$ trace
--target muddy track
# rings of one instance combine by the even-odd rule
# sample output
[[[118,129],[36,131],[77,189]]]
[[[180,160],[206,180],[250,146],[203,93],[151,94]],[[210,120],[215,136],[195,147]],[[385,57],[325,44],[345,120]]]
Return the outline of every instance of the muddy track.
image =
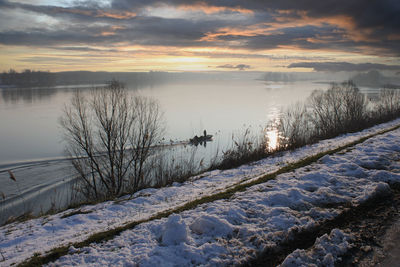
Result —
[[[383,251],[383,238],[388,229],[392,226],[395,221],[399,219],[400,195],[400,184],[391,185],[392,191],[391,197],[376,203],[372,203],[370,207],[365,209],[364,213],[356,214],[349,222],[347,226],[355,236],[354,247],[343,259],[339,266],[374,266],[383,260],[386,256]]]
[[[398,206],[400,208],[400,184],[391,184],[392,193],[387,196],[378,196],[357,207],[343,207],[343,211],[339,216],[332,220],[326,221],[308,231],[303,231],[294,235],[293,239],[283,243],[278,247],[267,249],[256,258],[246,264],[245,266],[277,266],[285,259],[287,255],[297,249],[306,249],[311,247],[317,238],[325,234],[329,234],[333,228],[338,228],[350,232],[354,235],[353,248],[343,257],[342,261],[337,263],[337,266],[369,266],[377,264],[384,256],[380,250],[382,249],[381,239],[389,228],[399,216]],[[374,252],[379,250],[379,253]]]

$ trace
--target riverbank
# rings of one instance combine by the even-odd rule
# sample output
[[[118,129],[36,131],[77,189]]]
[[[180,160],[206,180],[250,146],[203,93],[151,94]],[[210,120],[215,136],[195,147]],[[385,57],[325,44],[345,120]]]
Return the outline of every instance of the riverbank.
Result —
[[[392,122],[373,127],[360,133],[349,134],[290,152],[285,152],[278,156],[264,160],[232,170],[210,172],[194,178],[183,184],[176,183],[171,187],[156,189],[146,189],[135,194],[133,198],[83,207],[77,210],[70,210],[62,213],[25,222],[3,226],[1,230],[0,249],[4,257],[3,263],[21,262],[36,253],[44,254],[48,251],[56,252],[61,248],[66,249],[64,253],[57,255],[67,254],[71,249],[71,244],[76,250],[79,244],[83,248],[90,244],[92,240],[101,241],[103,236],[105,240],[114,239],[113,233],[136,232],[136,228],[158,221],[161,223],[169,218],[171,213],[187,210],[180,214],[181,218],[176,217],[178,224],[182,219],[182,214],[191,213],[200,216],[204,211],[203,205],[212,206],[211,210],[221,210],[217,207],[219,202],[227,202],[231,205],[241,205],[243,198],[237,195],[243,194],[244,198],[251,198],[245,194],[252,194],[260,189],[251,188],[251,184],[270,174],[278,175],[281,169],[300,160],[312,157],[325,151],[334,150],[371,135],[379,134],[382,130],[391,128],[400,122],[398,119]],[[376,181],[370,181],[365,185],[360,184],[365,199],[380,188],[386,190],[384,185],[374,185]],[[277,192],[283,190],[275,183],[281,179],[279,175],[275,180],[259,183],[253,187],[265,187]],[[320,207],[313,211],[321,215],[321,219],[340,213],[340,208],[325,212],[317,211]],[[288,205],[296,205],[296,200],[290,194],[286,196],[282,195],[282,201]],[[284,188],[292,185],[288,181],[279,182]],[[278,215],[278,223],[286,216],[293,217],[298,215]],[[320,194],[329,199],[329,190]],[[227,190],[231,190],[230,197],[223,195]],[[378,144],[383,145],[376,136],[370,140],[377,139]],[[222,219],[218,216],[212,215],[218,219],[216,223]],[[253,256],[258,253],[256,248],[252,254]],[[199,199],[208,200],[201,202],[195,202]],[[319,183],[317,178],[311,183]],[[230,222],[232,230],[236,227]],[[195,213],[199,208],[203,211]],[[232,190],[238,187],[242,190]],[[266,197],[262,193],[259,197]],[[292,170],[298,171],[295,166]],[[316,192],[310,192],[311,196]],[[353,191],[349,198],[353,197]],[[215,198],[215,194],[220,196]],[[259,216],[255,212],[254,216]],[[284,216],[279,220],[279,216]],[[36,245],[40,243],[40,248]]]

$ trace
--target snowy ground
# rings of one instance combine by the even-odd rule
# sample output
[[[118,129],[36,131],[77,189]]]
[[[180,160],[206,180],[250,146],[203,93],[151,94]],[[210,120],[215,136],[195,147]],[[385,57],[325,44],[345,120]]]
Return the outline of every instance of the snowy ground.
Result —
[[[327,266],[334,266],[335,260],[339,258],[343,255],[353,246],[351,244],[352,236],[338,229],[333,229],[330,234],[326,234],[319,238],[317,238],[315,243],[309,250],[298,249],[293,252],[287,256],[280,266],[281,267],[294,267]]]
[[[317,163],[290,173],[281,175],[275,180],[249,188],[245,191],[235,194],[230,200],[221,200],[199,206],[195,209],[161,219],[142,224],[128,231],[103,244],[94,244],[89,247],[80,249],[70,248],[71,255],[60,258],[54,265],[133,265],[137,263],[144,266],[157,264],[169,265],[230,264],[243,262],[267,246],[272,247],[291,237],[292,233],[313,227],[325,219],[333,218],[341,212],[341,205],[356,205],[377,194],[387,194],[390,189],[386,182],[400,180],[400,176],[395,173],[399,168],[392,159],[399,158],[400,147],[397,143],[400,136],[400,129],[374,138],[344,154],[324,157]],[[159,189],[148,189],[138,192],[133,199],[116,202],[109,202],[81,208],[88,214],[78,214],[64,218],[70,211],[21,223],[14,223],[0,228],[0,265],[5,266],[22,261],[32,256],[35,252],[42,253],[59,246],[83,240],[93,233],[111,229],[129,222],[148,218],[156,213],[180,206],[189,201],[218,192],[234,184],[256,178],[260,175],[274,171],[288,163],[350,142],[362,137],[400,123],[400,119],[359,133],[349,134],[272,158],[267,159],[231,170],[206,173],[185,183]]]
[[[389,194],[391,189],[386,182],[400,182],[400,175],[395,173],[400,170],[400,145],[398,141],[400,137],[400,129],[369,140],[346,153],[323,157],[319,162],[303,168],[298,169],[294,172],[280,175],[277,179],[248,188],[246,191],[237,193],[231,198],[201,205],[194,209],[142,224],[135,228],[124,232],[110,241],[75,250],[71,248],[70,254],[49,265],[83,265],[96,266],[104,264],[122,266],[138,264],[144,266],[174,265],[178,266],[197,265],[227,265],[243,263],[258,252],[267,247],[279,246],[281,242],[288,240],[297,232],[314,227],[323,220],[333,218],[341,212],[343,206],[358,205],[375,196]],[[347,246],[343,245],[343,240],[339,238],[329,238],[337,241],[325,247],[340,248],[340,252],[344,253]],[[322,259],[333,263],[340,253],[331,253],[329,259]]]

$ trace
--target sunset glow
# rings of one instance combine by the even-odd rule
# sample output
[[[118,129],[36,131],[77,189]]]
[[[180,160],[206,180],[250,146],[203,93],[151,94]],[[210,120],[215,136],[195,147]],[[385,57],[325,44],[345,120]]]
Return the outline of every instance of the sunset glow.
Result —
[[[277,149],[279,144],[279,139],[278,141],[279,136],[278,131],[275,129],[271,129],[266,132],[266,136],[268,141],[267,146],[267,150],[269,151],[273,151]]]
[[[398,15],[399,5],[391,1],[358,1],[346,2],[328,1],[317,5],[311,1],[279,1],[265,2],[235,0],[228,3],[217,1],[127,1],[121,0],[99,1],[24,1],[20,0],[10,1],[0,1],[0,70],[16,69],[21,70],[28,68],[40,70],[62,71],[70,70],[141,71],[157,70],[166,71],[226,71],[239,70],[262,71],[313,71],[313,63],[330,62],[343,62],[353,64],[367,63],[394,66],[399,66],[400,39]],[[287,68],[294,63],[312,63],[305,67]]]

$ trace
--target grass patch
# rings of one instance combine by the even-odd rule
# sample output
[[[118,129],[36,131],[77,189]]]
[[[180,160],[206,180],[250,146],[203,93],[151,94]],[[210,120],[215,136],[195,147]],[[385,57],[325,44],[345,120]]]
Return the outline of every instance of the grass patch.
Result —
[[[28,211],[23,214],[17,217],[12,217],[14,216],[9,217],[4,224],[9,224],[17,222],[24,222],[29,220],[35,218],[31,211]]]
[[[71,212],[64,215],[60,217],[62,219],[76,215],[81,214],[88,214],[94,212],[92,211],[87,211],[77,210],[72,212]]]
[[[35,255],[31,258],[19,264],[18,266],[40,266],[48,263],[68,254],[69,248],[71,246],[78,248],[86,247],[92,243],[100,243],[111,239],[122,232],[126,230],[132,229],[138,225],[147,222],[158,219],[165,218],[174,213],[178,213],[196,208],[199,205],[223,199],[230,199],[235,193],[244,191],[248,188],[255,185],[264,183],[275,178],[281,174],[290,172],[294,170],[311,164],[317,161],[324,156],[331,155],[354,146],[358,144],[362,143],[371,138],[400,128],[400,124],[396,126],[376,133],[375,133],[334,149],[319,153],[315,155],[307,157],[294,163],[289,164],[272,173],[267,174],[249,182],[239,183],[219,193],[212,195],[203,197],[189,202],[179,207],[156,214],[147,219],[131,222],[119,227],[107,231],[96,233],[90,236],[85,240],[81,242],[71,243],[67,246],[58,247],[53,249],[44,255]]]

